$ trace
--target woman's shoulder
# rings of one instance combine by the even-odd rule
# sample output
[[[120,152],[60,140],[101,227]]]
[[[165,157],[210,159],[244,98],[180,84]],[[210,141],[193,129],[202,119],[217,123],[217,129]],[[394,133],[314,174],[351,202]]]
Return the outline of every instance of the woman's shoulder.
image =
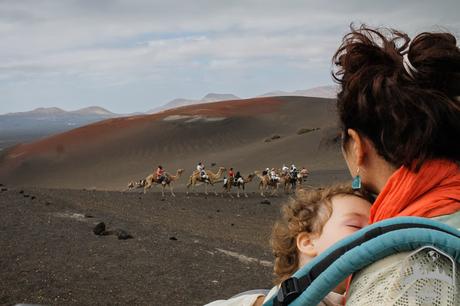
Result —
[[[456,211],[458,212],[452,214],[440,216],[432,218],[432,220],[438,221],[460,230],[460,211]]]

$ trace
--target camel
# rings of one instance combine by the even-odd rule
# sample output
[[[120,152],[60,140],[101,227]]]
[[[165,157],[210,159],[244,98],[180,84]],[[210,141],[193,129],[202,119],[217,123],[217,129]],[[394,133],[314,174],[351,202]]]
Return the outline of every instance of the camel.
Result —
[[[213,173],[213,172],[209,170],[205,170],[208,177],[208,179],[204,181],[201,177],[201,175],[198,171],[194,171],[190,177],[189,179],[189,183],[187,185],[187,190],[186,194],[188,195],[190,186],[193,190],[196,186],[203,184],[205,184],[205,194],[208,195],[207,187],[209,183],[211,185],[216,196],[218,195],[216,191],[214,189],[214,184],[219,182],[221,179],[222,174],[226,171],[226,168],[222,167],[220,167],[217,173]]]
[[[240,195],[240,190],[242,190],[245,197],[247,198],[248,196],[246,192],[245,191],[245,184],[251,182],[256,175],[255,173],[251,173],[245,178],[242,177],[235,182],[233,177],[229,178],[226,185],[224,185],[224,192],[229,195],[233,198],[232,194],[229,192],[231,192],[231,188],[234,186],[238,188],[237,192],[237,196],[239,199]],[[224,195],[224,193],[222,193],[222,198]]]
[[[259,177],[260,181],[259,186],[260,193],[262,197],[265,197],[264,192],[271,188],[272,190],[271,194],[272,196],[276,194],[277,194],[279,185],[283,185],[285,180],[282,176],[279,181],[275,181],[271,180],[268,174],[262,175],[259,171],[255,171],[255,174]]]
[[[161,183],[162,190],[162,194],[163,198],[165,196],[164,192],[166,187],[169,187],[172,196],[175,197],[175,195],[173,191],[173,186],[174,182],[178,180],[181,176],[184,171],[184,169],[178,169],[175,176],[168,173],[165,173],[165,178]],[[158,182],[155,174],[150,174],[145,180],[146,182],[144,188],[144,195],[147,191],[147,189],[152,188],[150,187],[154,184],[159,184],[159,182]]]

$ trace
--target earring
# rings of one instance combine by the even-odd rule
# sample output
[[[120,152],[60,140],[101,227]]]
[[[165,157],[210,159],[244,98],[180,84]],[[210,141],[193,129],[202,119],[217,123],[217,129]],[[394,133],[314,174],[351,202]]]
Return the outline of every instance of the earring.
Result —
[[[352,189],[355,190],[360,190],[361,188],[361,179],[359,175],[359,166],[357,170],[357,175],[353,178],[352,185]]]

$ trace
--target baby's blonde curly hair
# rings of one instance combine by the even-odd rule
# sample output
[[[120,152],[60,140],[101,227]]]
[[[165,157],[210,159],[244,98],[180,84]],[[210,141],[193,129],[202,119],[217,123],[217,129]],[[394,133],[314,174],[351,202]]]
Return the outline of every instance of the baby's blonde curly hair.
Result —
[[[295,197],[291,198],[282,208],[282,216],[280,220],[276,222],[273,228],[270,242],[275,257],[274,272],[276,276],[275,284],[278,284],[291,276],[299,267],[299,259],[296,241],[297,235],[303,232],[315,235],[321,235],[323,227],[330,217],[332,213],[332,204],[331,200],[334,196],[343,195],[354,195],[369,201],[372,200],[369,194],[351,189],[350,185],[339,184],[330,187],[313,190],[307,190],[301,189],[296,192]]]

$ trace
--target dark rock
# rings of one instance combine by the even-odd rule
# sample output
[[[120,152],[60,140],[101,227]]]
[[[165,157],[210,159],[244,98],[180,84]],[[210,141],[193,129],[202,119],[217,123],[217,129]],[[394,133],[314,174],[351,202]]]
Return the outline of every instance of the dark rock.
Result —
[[[216,212],[220,212],[219,208],[218,210],[217,208]]]
[[[101,222],[99,223],[95,226],[93,230],[94,234],[100,236],[100,235],[104,235],[106,233],[105,228],[106,230],[106,226],[104,222]]]
[[[36,197],[34,196],[32,196],[31,199],[32,200],[36,199]]]
[[[178,239],[176,237],[172,236],[168,238],[170,239],[168,240],[177,241]]]
[[[45,203],[46,207],[47,206],[51,204],[51,202],[47,201]]]
[[[6,186],[4,184],[0,183],[0,187]]]
[[[231,223],[231,226],[234,226],[234,223]]]
[[[211,162],[211,167],[217,166],[215,165],[217,164],[213,162],[212,164]]]
[[[161,198],[161,201],[165,201],[165,198]]]
[[[120,229],[120,230],[117,231],[117,235],[119,240],[124,240],[131,239],[134,237],[125,231]]]
[[[27,198],[31,196],[27,194],[25,194],[24,193],[23,197]]]
[[[263,200],[259,203],[269,205],[272,203],[268,200]]]
[[[1,187],[1,192],[6,191],[8,191],[8,189],[4,187],[2,189]]]
[[[94,218],[94,216],[89,214],[84,214],[84,217],[87,218]]]
[[[24,190],[20,190],[19,193],[22,194],[24,193]]]

